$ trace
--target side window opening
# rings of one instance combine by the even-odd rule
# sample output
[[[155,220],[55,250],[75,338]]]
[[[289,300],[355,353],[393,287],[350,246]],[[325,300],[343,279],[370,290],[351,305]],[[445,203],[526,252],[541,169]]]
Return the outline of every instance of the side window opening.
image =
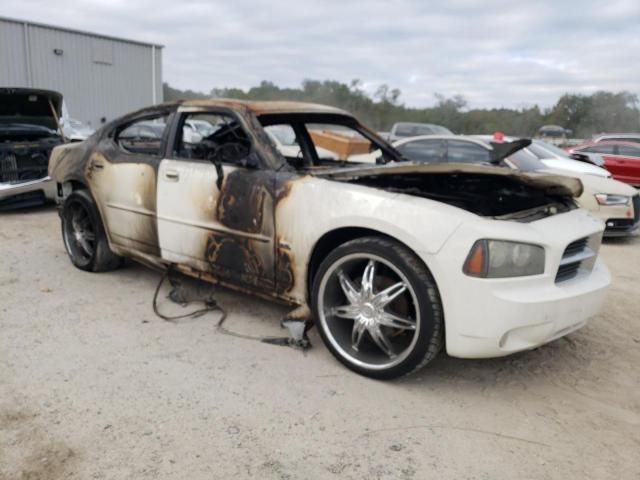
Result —
[[[167,124],[167,114],[137,120],[122,127],[115,133],[114,140],[120,148],[129,153],[150,155],[155,156],[162,156],[163,147],[163,140]]]
[[[215,113],[188,113],[183,116],[180,123],[174,151],[177,158],[207,160],[216,163],[236,165],[243,165],[243,161],[251,154],[251,141],[240,123],[231,115]]]

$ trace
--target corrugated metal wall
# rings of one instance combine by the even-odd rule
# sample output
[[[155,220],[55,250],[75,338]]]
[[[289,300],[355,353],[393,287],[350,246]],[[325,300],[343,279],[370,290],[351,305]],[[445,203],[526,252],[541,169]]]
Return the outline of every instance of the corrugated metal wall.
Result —
[[[138,108],[162,101],[162,49],[158,47],[27,23],[0,18],[0,86],[30,87],[56,90],[63,94],[70,115],[96,128],[100,126],[102,118],[110,120]],[[153,54],[155,54],[155,79],[153,73]]]
[[[28,81],[24,29],[24,25],[22,24],[0,20],[0,86],[26,86]]]

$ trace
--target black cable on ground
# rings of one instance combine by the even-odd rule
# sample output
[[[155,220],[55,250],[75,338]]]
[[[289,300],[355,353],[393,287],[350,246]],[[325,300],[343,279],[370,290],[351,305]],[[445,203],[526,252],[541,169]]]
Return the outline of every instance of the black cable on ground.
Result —
[[[185,314],[170,316],[161,313],[158,308],[158,296],[161,288],[167,278],[169,279],[175,289],[177,282],[171,282],[170,276],[173,271],[169,267],[162,276],[156,288],[153,299],[153,310],[156,315],[166,321],[173,322],[177,320],[188,318],[197,318],[209,312],[218,311],[222,314],[216,325],[216,330],[220,333],[238,338],[283,346],[293,346],[307,349],[310,345],[307,338],[297,342],[289,337],[261,337],[238,333],[226,329],[223,325],[227,317],[227,313],[225,309],[218,304],[217,301],[210,296],[206,299],[190,300],[184,300],[178,303],[184,307],[196,301],[202,301],[205,307]],[[171,295],[167,296],[174,301]]]
[[[191,318],[196,318],[203,315],[208,312],[217,311],[221,311],[222,317],[218,324],[220,324],[226,319],[227,313],[214,299],[202,300],[206,307],[185,314],[173,316],[168,316],[161,313],[159,311],[157,303],[158,294],[165,280],[169,277],[171,270],[167,269],[161,278],[156,288],[153,299],[153,309],[155,314],[159,317],[167,321],[173,322],[180,319]],[[187,302],[182,305],[185,306],[191,302]]]

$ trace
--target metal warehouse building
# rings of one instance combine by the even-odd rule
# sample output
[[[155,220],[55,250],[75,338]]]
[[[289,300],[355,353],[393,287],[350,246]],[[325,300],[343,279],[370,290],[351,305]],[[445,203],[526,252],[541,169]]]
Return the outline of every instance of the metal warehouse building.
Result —
[[[63,94],[69,116],[97,128],[103,123],[135,109],[162,101],[162,46],[48,25],[0,17],[0,87],[30,87],[54,90]]]

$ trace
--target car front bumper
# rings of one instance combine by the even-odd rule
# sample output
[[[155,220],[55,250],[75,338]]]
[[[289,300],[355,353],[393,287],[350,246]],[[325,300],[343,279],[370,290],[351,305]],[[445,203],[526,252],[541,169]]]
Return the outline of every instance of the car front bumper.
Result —
[[[617,207],[615,214],[610,210],[614,207],[601,207],[601,218],[605,224],[605,229],[604,236],[609,238],[614,237],[623,237],[633,235],[640,233],[640,195],[636,195],[632,197],[631,205],[627,206]],[[603,214],[607,214],[607,218],[602,218]]]
[[[485,300],[482,310],[486,315],[475,315],[473,320],[483,324],[483,328],[477,331],[463,331],[447,337],[447,350],[450,355],[465,358],[497,357],[537,347],[561,337],[582,327],[596,314],[602,309],[610,282],[610,275],[604,263],[598,260],[590,273],[584,273],[569,281],[558,284],[552,284],[533,286],[523,283],[519,286],[504,284],[494,287],[491,297]]]
[[[13,183],[0,183],[0,210],[6,210],[16,208],[20,208],[37,205],[54,200],[56,195],[56,183],[48,176],[40,179]]]
[[[444,311],[446,346],[448,355],[464,358],[483,358],[504,356],[516,352],[535,348],[578,329],[601,311],[611,279],[608,269],[599,258],[577,269],[575,276],[561,279],[558,273],[568,245],[582,238],[589,238],[589,248],[598,251],[603,228],[602,222],[590,216],[583,210],[576,210],[530,223],[504,222],[489,221],[475,225],[463,225],[433,258],[423,257],[433,274],[438,285]],[[545,273],[532,276],[488,279],[471,277],[464,274],[461,268],[476,239],[487,238],[538,244],[545,248]]]
[[[634,219],[622,218],[610,218],[605,221],[605,227],[604,238],[611,238],[631,236],[640,234],[640,220],[634,222]]]

